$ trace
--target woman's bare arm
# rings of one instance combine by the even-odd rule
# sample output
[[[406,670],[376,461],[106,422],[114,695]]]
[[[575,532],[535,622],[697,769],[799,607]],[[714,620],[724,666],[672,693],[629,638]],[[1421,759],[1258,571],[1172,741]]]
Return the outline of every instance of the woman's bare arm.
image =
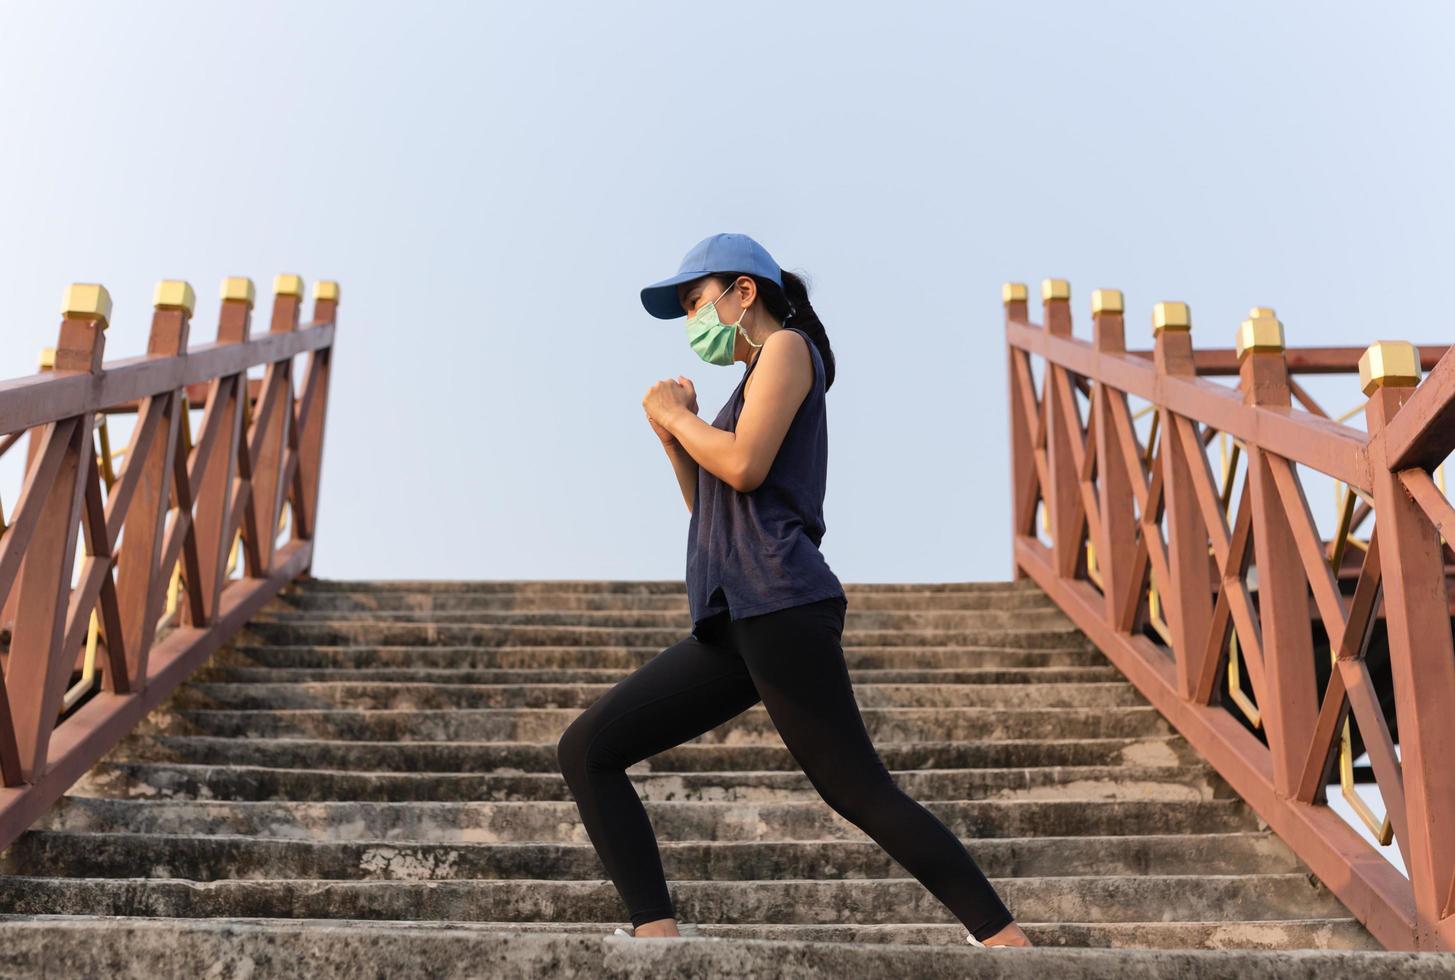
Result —
[[[693,510],[695,503],[696,490],[699,473],[699,465],[683,447],[675,439],[662,443],[672,465],[689,512]]]
[[[672,434],[690,458],[741,492],[750,492],[763,482],[797,411],[812,386],[813,368],[806,341],[794,330],[779,330],[770,335],[762,348],[735,432],[718,429],[680,405],[666,412],[658,423]]]

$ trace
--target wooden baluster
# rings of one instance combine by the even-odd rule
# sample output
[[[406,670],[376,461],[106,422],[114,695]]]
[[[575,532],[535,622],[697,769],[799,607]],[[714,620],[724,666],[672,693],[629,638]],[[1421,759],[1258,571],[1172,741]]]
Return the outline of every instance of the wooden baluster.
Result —
[[[125,652],[134,691],[145,687],[149,654],[172,568],[163,566],[163,548],[181,406],[179,392],[172,391],[145,398],[137,415],[137,432],[151,415],[157,415],[157,432],[139,456],[128,450],[123,473],[140,466],[139,482],[125,514],[116,574]],[[185,283],[175,281],[158,284],[147,354],[156,357],[175,357],[186,349],[193,298],[191,288]]]
[[[310,353],[305,381],[302,385],[297,417],[298,429],[292,493],[295,498],[291,536],[294,541],[313,538],[317,507],[331,360],[331,348],[324,348]],[[338,283],[333,281],[315,282],[313,323],[336,323],[340,292]]]
[[[29,541],[16,589],[19,598],[6,675],[22,780],[33,782],[45,772],[48,748],[76,654],[63,643],[82,501],[92,448],[93,412],[81,416],[44,425],[31,477],[49,460],[58,460],[48,488],[27,487],[27,492],[45,493],[37,521]],[[54,370],[100,375],[105,343],[104,334],[111,312],[111,300],[104,286],[78,283],[66,289]]]
[[[253,465],[251,506],[258,533],[257,545],[262,565],[257,574],[266,576],[271,568],[284,492],[283,479],[284,455],[292,419],[291,358],[270,364],[266,367],[250,441]],[[270,333],[292,332],[297,329],[304,285],[300,276],[284,274],[276,277]]]
[[[1201,661],[1212,624],[1213,573],[1208,551],[1209,537],[1203,525],[1191,469],[1190,454],[1204,452],[1201,442],[1190,444],[1180,436],[1170,408],[1160,407],[1161,454],[1167,534],[1168,582],[1163,596],[1176,664],[1177,689],[1183,698],[1193,698]],[[1185,302],[1160,302],[1153,308],[1154,361],[1159,374],[1190,378],[1196,374],[1193,357],[1190,312]]]
[[[1455,659],[1440,534],[1391,469],[1383,431],[1414,392],[1420,376],[1417,350],[1405,342],[1382,341],[1369,347],[1359,361],[1361,386],[1369,398],[1365,406],[1383,575],[1384,605],[1400,739],[1400,756],[1410,840],[1409,872],[1416,905],[1416,946],[1432,949],[1438,940],[1437,930],[1455,871],[1455,769],[1450,760],[1455,751],[1455,725],[1451,721],[1455,695]]]
[[[0,604],[0,629],[13,630],[19,599],[19,589],[11,589],[8,596],[3,597],[3,604]],[[32,466],[46,432],[45,426],[41,426],[30,430],[27,434],[26,459],[24,466],[26,471]],[[54,370],[55,360],[55,348],[43,348],[39,353],[38,372],[42,373]],[[15,581],[19,580],[18,573]]]
[[[245,486],[239,475],[239,455],[246,450],[242,442],[243,400],[248,396],[246,371],[238,374],[216,378],[210,383],[203,425],[216,413],[224,428],[195,488],[197,498],[195,518],[204,611],[208,622],[217,616],[227,562],[237,528],[233,518],[235,501]],[[228,277],[222,283],[217,344],[238,344],[248,341],[255,292],[252,281],[244,277]]]
[[[1094,384],[1091,411],[1095,423],[1097,470],[1099,479],[1100,539],[1096,542],[1097,562],[1102,580],[1107,622],[1118,621],[1124,591],[1128,588],[1136,546],[1136,520],[1132,505],[1134,500],[1124,448],[1119,438],[1111,403],[1115,400],[1127,405],[1126,395],[1099,380]],[[1093,345],[1098,352],[1106,354],[1125,354],[1124,300],[1120,289],[1097,289],[1092,294]]]
[[[1066,383],[1065,369],[1047,361],[1042,400],[1047,414],[1047,439],[1049,486],[1042,489],[1050,512],[1053,553],[1058,574],[1063,577],[1075,577],[1084,566],[1084,552],[1081,535],[1085,520],[1080,496],[1078,467],[1072,444],[1084,440],[1084,433],[1071,431],[1066,415],[1076,410],[1074,395]],[[1053,336],[1070,337],[1072,333],[1069,281],[1058,279],[1045,279],[1042,283],[1042,293],[1045,331]],[[1070,406],[1063,404],[1068,397],[1072,399]]]
[[[1286,513],[1263,448],[1248,444],[1246,492],[1251,495],[1252,528],[1263,663],[1268,704],[1259,704],[1272,756],[1275,791],[1282,797],[1294,797],[1317,721],[1319,702],[1315,678],[1308,583]],[[1262,316],[1243,321],[1237,336],[1241,386],[1246,404],[1287,410],[1291,405],[1282,324],[1273,316]]]
[[[1012,576],[1014,581],[1029,577],[1014,558],[1015,537],[1034,533],[1035,505],[1031,490],[1035,480],[1033,433],[1026,419],[1033,414],[1034,406],[1024,404],[1018,379],[1018,364],[1024,364],[1025,353],[1007,343],[1007,385],[1010,432],[1010,462],[1012,517]],[[1002,288],[1005,322],[1029,323],[1027,289],[1024,283],[1005,283]]]

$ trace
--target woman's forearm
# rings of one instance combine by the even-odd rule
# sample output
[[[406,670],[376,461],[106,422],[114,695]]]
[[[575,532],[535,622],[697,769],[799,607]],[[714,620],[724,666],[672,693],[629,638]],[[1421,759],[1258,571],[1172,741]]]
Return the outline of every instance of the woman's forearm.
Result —
[[[698,463],[676,441],[664,443],[664,448],[672,465],[689,512],[694,509],[698,474]]]
[[[669,414],[658,423],[671,432],[687,456],[729,485],[737,487],[742,479],[742,463],[736,436],[733,432],[717,428],[690,411],[684,409]]]

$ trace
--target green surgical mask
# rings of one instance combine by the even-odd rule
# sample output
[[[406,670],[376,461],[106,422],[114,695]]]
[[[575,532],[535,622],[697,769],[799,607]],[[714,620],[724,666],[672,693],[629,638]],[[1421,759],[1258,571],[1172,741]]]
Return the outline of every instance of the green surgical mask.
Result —
[[[736,335],[741,330],[745,340],[756,349],[763,345],[753,343],[741,326],[743,318],[746,314],[746,307],[735,324],[724,324],[719,319],[714,305],[727,293],[725,289],[716,299],[700,308],[686,319],[686,327],[690,345],[700,358],[710,364],[724,366],[732,364]]]

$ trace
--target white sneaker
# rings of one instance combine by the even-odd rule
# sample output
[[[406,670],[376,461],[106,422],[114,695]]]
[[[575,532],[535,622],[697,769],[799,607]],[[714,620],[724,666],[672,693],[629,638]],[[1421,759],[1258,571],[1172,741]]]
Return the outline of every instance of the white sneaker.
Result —
[[[696,923],[678,923],[679,936],[684,937],[694,937],[701,938],[702,935]],[[630,932],[619,927],[615,929],[614,935],[619,936],[634,937],[634,927]]]
[[[979,948],[999,949],[1008,948],[1029,948],[1027,947],[1016,947],[1005,944],[999,944],[992,946],[988,946],[975,938],[972,934],[967,933],[966,941],[972,946]]]

